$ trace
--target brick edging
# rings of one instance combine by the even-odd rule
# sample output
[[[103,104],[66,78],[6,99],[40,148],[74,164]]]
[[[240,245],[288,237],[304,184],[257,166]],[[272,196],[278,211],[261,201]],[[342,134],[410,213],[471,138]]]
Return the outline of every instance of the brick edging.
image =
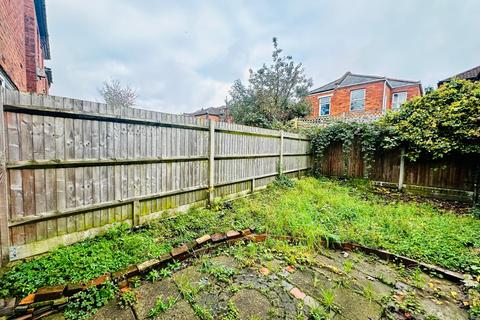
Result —
[[[139,274],[144,274],[154,269],[165,267],[170,263],[176,261],[182,261],[191,257],[211,251],[222,245],[230,245],[239,241],[252,241],[254,242],[263,241],[267,238],[267,234],[255,234],[253,228],[249,228],[238,231],[231,230],[225,233],[218,233],[210,235],[206,234],[192,241],[173,248],[170,252],[161,256],[137,264],[133,264],[121,270],[111,273],[104,274],[85,283],[72,283],[65,285],[58,285],[38,288],[35,293],[30,294],[19,301],[17,298],[10,298],[0,299],[0,319],[39,319],[51,314],[61,311],[66,307],[70,297],[77,293],[92,287],[99,287],[108,281],[112,281],[122,287],[126,286],[127,280]]]

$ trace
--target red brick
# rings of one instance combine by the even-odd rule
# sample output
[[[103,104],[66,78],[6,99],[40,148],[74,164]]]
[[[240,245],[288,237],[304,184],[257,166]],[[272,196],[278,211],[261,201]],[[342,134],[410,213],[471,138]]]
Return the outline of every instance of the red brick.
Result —
[[[121,294],[123,294],[127,292],[131,291],[131,288],[127,286],[126,287],[122,287],[120,290]]]
[[[0,21],[2,21],[0,28],[0,66],[6,73],[20,91],[27,91],[39,93],[48,93],[48,84],[45,78],[38,78],[36,74],[37,68],[43,69],[44,65],[44,60],[38,32],[37,22],[35,13],[34,0],[18,0],[12,1],[4,0],[0,0]]]
[[[226,235],[221,233],[216,233],[211,236],[212,242],[217,243],[215,242],[220,242],[226,239]]]
[[[259,271],[262,275],[266,276],[270,273],[269,269],[265,267],[262,267],[262,269],[261,267]]]
[[[228,231],[226,234],[227,239],[235,239],[241,237],[241,234],[237,231],[230,230],[232,231]]]
[[[65,295],[70,296],[81,291],[85,288],[85,285],[80,283],[75,283],[77,284],[68,284],[65,290]]]
[[[48,300],[52,300],[57,299],[61,297],[66,286],[60,285],[59,286],[55,286],[45,287],[38,289],[35,296],[35,302]]]
[[[177,247],[173,249],[172,248],[171,254],[173,258],[179,258],[181,256],[185,255],[188,251],[188,246],[184,244],[184,245]]]
[[[135,265],[130,265],[130,266],[122,270],[116,272],[112,274],[112,279],[117,280],[117,281],[120,280],[129,278],[134,276],[139,273],[137,266]]]
[[[248,228],[241,231],[241,232],[243,236],[246,236],[252,234],[252,230]]]
[[[247,235],[247,240],[248,239],[254,242],[261,242],[266,240],[267,236],[267,234],[252,234],[248,236]]]
[[[305,298],[306,294],[299,290],[299,289],[295,287],[291,289],[290,292],[295,298],[300,299],[300,300]]]
[[[210,235],[206,234],[208,235],[205,235],[201,237],[196,239],[195,241],[196,241],[198,245],[201,245],[210,241],[211,241],[211,239]]]
[[[24,298],[19,302],[19,305],[27,305],[33,303],[35,300],[35,294],[33,293],[31,294],[30,294]]]
[[[289,271],[287,272],[292,273],[296,270],[294,266],[290,265],[286,267],[286,271]]]
[[[156,259],[152,259],[139,264],[137,264],[138,271],[140,272],[144,272],[149,270],[160,264],[160,260],[155,258]]]
[[[310,117],[314,118],[319,116],[319,98],[325,96],[331,96],[330,116],[338,116],[344,114],[381,113],[382,112],[383,100],[385,93],[386,105],[387,110],[392,108],[392,94],[396,92],[407,92],[407,100],[408,100],[421,95],[420,87],[418,84],[392,89],[387,85],[385,85],[383,80],[378,81],[362,84],[346,87],[338,88],[333,91],[319,93],[308,96],[307,99],[312,106],[312,113]],[[365,89],[365,107],[364,111],[350,111],[350,95],[352,90],[356,90],[358,89]]]
[[[111,279],[111,275],[110,274],[106,274],[91,280],[87,283],[86,287],[98,286],[102,284]]]

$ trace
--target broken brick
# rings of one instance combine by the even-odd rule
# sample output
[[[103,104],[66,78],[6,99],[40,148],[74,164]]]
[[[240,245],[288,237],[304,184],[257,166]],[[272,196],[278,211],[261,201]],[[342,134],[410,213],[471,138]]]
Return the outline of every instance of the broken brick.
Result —
[[[84,284],[78,283],[74,283],[76,284],[68,284],[65,290],[65,295],[70,296],[81,291],[85,288]]]
[[[112,279],[119,281],[123,279],[126,279],[135,276],[137,273],[138,275],[138,269],[136,265],[130,265],[130,266],[122,270],[116,272],[112,274]]]
[[[254,242],[261,242],[266,240],[267,236],[267,234],[252,234],[248,236],[247,235],[247,240],[248,239]]]
[[[198,245],[201,245],[210,241],[211,241],[211,236],[207,234],[208,235],[201,236],[203,237],[198,238],[195,240]]]
[[[306,294],[299,290],[299,289],[295,287],[291,289],[290,292],[294,297],[301,300],[305,298]]]
[[[221,233],[215,233],[217,234],[213,234],[211,237],[213,243],[220,242],[226,239],[226,235]]]
[[[123,294],[127,292],[131,291],[131,288],[127,286],[128,287],[124,287],[120,289],[120,293]]]
[[[160,264],[160,260],[155,258],[156,259],[152,259],[139,264],[137,266],[139,272],[143,272],[147,271]]]
[[[243,230],[242,229],[241,233],[244,237],[245,236],[252,234],[252,233],[251,229],[248,228]]]
[[[269,269],[265,267],[262,267],[262,269],[261,267],[259,271],[262,275],[266,276],[270,273]]]
[[[35,294],[33,293],[31,294],[30,294],[24,298],[19,302],[19,305],[28,305],[33,303],[35,299]]]
[[[186,244],[183,245],[172,249],[171,254],[173,258],[178,258],[184,255],[188,252],[188,248]]]
[[[294,266],[290,265],[288,266],[284,269],[290,273],[292,273],[296,270]]]
[[[15,318],[15,320],[25,320],[30,319],[32,318],[32,314],[28,314]]]
[[[61,297],[66,286],[60,285],[57,286],[43,287],[37,290],[34,301],[37,302],[57,299]]]
[[[96,278],[91,280],[87,283],[86,287],[98,286],[110,280],[111,278],[110,274],[108,273]]]
[[[232,231],[228,231],[226,234],[227,239],[235,239],[241,237],[241,236],[240,232],[231,230]]]

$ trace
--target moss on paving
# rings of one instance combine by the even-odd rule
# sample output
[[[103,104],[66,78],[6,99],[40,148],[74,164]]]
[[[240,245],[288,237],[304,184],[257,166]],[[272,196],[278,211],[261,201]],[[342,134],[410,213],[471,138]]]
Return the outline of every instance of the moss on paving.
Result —
[[[307,178],[297,182],[293,188],[270,187],[267,191],[223,205],[216,206],[215,210],[193,209],[186,214],[152,223],[135,232],[124,226],[114,228],[105,235],[70,246],[57,249],[43,256],[14,266],[0,278],[0,294],[6,295],[24,296],[42,286],[85,281],[109,272],[117,271],[133,263],[137,263],[168,252],[172,246],[189,241],[203,234],[243,229],[247,227],[256,227],[259,232],[265,231],[275,235],[291,235],[303,239],[304,244],[315,247],[322,236],[332,240],[353,241],[369,246],[382,248],[420,260],[436,264],[452,269],[480,274],[480,258],[477,250],[480,246],[480,221],[470,216],[459,216],[448,211],[437,209],[430,205],[413,202],[388,201],[358,188],[353,185],[343,185],[338,182],[322,179]]]

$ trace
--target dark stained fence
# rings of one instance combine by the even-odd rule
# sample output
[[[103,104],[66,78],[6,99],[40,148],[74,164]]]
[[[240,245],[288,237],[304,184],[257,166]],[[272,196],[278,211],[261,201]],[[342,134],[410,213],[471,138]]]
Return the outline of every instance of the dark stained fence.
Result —
[[[405,158],[404,183],[403,187],[407,190],[424,195],[452,199],[471,201],[474,194],[475,183],[474,178],[475,169],[479,159],[472,156],[457,155],[439,160],[434,160],[426,158],[421,158],[413,162]],[[317,169],[322,175],[334,177],[343,177],[360,178],[365,177],[365,165],[359,145],[355,143],[349,155],[345,160],[341,143],[333,143],[326,151],[324,156],[317,164]],[[369,172],[368,178],[378,184],[393,187],[398,187],[400,172],[401,150],[390,150],[392,151],[378,152],[375,156]]]

